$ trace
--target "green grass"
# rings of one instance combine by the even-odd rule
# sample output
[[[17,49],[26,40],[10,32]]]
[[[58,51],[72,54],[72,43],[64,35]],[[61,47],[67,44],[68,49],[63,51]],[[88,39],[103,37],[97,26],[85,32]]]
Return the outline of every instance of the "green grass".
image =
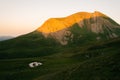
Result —
[[[16,38],[9,40],[0,42],[0,59],[4,59],[17,58],[35,57],[48,55],[54,53],[58,52],[59,51],[58,47],[59,49],[60,44],[55,40],[49,36],[50,37],[46,38],[45,37],[41,35],[41,33],[35,31],[35,32],[30,33],[26,35],[20,36]]]
[[[40,57],[27,58],[5,59],[1,59],[0,62],[0,80],[119,80],[120,78],[120,49],[119,51],[120,43],[120,39],[116,39],[109,41],[105,42],[97,43],[96,44],[82,47],[73,47],[69,48],[67,47],[61,52],[44,56]],[[29,67],[28,64],[34,61],[38,61],[43,63],[43,65],[38,67],[32,68]],[[87,57],[88,56],[90,57]]]

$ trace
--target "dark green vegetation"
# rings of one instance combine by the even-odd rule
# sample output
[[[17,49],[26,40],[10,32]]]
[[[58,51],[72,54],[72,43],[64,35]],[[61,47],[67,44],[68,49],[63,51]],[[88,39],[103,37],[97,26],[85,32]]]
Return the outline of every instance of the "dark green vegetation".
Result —
[[[69,31],[73,34],[75,35],[70,39],[68,39],[69,41],[68,45],[69,43],[70,46],[74,46],[72,45],[77,46],[79,46],[77,45],[81,46],[85,45],[94,41],[97,41],[96,38],[98,35],[97,34],[92,32],[93,31],[88,30],[86,26],[82,27],[84,28],[79,27],[79,25],[78,24],[74,24],[70,29]],[[68,37],[69,37],[69,36],[68,35]]]
[[[69,47],[64,47],[64,50],[60,49],[62,52],[57,53],[46,55],[40,57],[26,58],[7,59],[1,59],[0,62],[0,80],[119,80],[120,78],[120,38],[116,38],[118,39],[115,39],[104,42],[95,43],[91,45],[80,47],[79,46],[72,48],[74,47],[68,48]],[[38,67],[32,68],[29,67],[28,64],[33,61],[39,61],[43,63],[43,65]],[[49,49],[48,53],[50,51]]]
[[[59,47],[55,47],[59,45],[59,43],[54,40],[50,37],[48,38],[43,38],[45,37],[41,35],[41,33],[35,31],[29,34],[25,35],[9,40],[1,42],[0,43],[0,59],[4,59],[15,58],[23,58],[30,57],[43,56],[48,55],[54,53],[55,53],[59,50],[56,49]]]

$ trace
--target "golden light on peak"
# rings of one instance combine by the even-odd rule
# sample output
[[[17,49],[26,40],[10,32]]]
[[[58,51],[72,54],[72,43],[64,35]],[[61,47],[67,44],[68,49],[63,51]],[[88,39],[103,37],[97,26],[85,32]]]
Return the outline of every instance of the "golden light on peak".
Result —
[[[71,15],[67,17],[61,18],[51,18],[46,21],[41,27],[37,29],[37,31],[45,33],[50,33],[58,31],[64,29],[68,27],[71,27],[73,24],[78,23],[86,19],[89,19],[95,17],[105,16],[105,15],[97,11],[93,12],[95,13],[81,12],[79,12]]]

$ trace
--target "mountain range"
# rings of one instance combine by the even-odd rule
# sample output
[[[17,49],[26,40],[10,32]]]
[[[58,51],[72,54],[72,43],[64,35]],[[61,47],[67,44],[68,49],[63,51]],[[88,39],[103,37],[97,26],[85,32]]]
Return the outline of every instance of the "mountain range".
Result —
[[[9,40],[1,41],[0,44],[0,63],[1,61],[0,67],[1,73],[0,71],[1,80],[55,80],[119,80],[120,78],[120,52],[119,48],[120,46],[120,25],[117,23],[112,19],[106,15],[100,12],[96,11],[92,13],[86,12],[79,12],[66,17],[60,18],[52,18],[48,19],[45,23],[38,28],[32,32],[28,34],[22,35],[18,37]],[[28,64],[34,61],[39,61],[43,63],[43,65],[38,67],[33,68],[29,68]]]
[[[0,36],[0,41],[2,41],[14,38],[15,37],[9,36]]]

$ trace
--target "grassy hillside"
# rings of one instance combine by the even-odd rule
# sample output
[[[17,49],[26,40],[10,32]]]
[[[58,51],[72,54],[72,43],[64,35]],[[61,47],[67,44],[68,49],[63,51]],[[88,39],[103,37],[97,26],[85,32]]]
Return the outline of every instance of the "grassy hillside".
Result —
[[[9,40],[0,42],[0,59],[4,59],[15,58],[19,58],[34,57],[48,55],[54,53],[58,51],[59,43],[55,40],[52,38],[50,37],[46,38],[40,33],[35,31],[26,35],[20,36],[16,38]]]
[[[119,80],[120,78],[120,48],[119,50],[120,44],[120,38],[103,43],[104,42],[94,44],[92,45],[81,47],[75,47],[67,48],[67,46],[63,52],[56,53],[41,57],[26,58],[10,59],[1,59],[0,62],[0,80]],[[38,67],[32,68],[29,67],[28,64],[33,61],[39,61],[43,63],[43,65]]]

